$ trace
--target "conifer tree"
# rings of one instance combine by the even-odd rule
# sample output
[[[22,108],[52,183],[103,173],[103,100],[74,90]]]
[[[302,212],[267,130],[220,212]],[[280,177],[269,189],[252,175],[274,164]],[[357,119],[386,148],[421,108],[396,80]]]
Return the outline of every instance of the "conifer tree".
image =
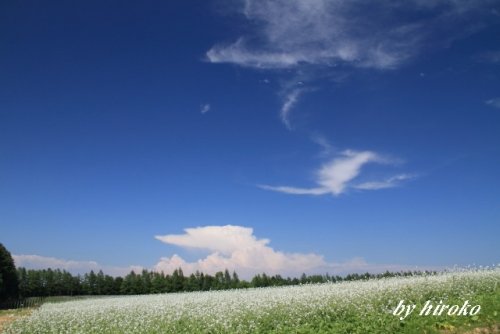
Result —
[[[17,298],[19,293],[19,283],[17,273],[14,262],[10,252],[0,243],[0,301],[10,299]]]

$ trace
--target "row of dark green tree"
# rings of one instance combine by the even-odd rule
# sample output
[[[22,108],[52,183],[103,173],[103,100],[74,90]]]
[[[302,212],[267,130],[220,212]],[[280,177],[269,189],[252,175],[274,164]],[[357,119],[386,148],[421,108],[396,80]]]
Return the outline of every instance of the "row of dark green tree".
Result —
[[[240,288],[277,286],[346,281],[396,276],[420,275],[422,272],[406,272],[375,274],[351,274],[344,277],[327,275],[303,275],[299,278],[285,278],[279,275],[258,274],[249,281],[241,280],[235,272],[231,273],[227,270],[211,275],[198,272],[185,276],[181,268],[175,270],[170,274],[144,270],[140,273],[131,272],[124,277],[113,277],[105,274],[101,271],[96,273],[92,271],[84,275],[73,275],[66,271],[57,269],[31,270],[33,269],[18,268],[17,273],[19,283],[18,287],[19,297],[50,296],[101,295],[122,295],[168,293],[194,291],[222,290]]]

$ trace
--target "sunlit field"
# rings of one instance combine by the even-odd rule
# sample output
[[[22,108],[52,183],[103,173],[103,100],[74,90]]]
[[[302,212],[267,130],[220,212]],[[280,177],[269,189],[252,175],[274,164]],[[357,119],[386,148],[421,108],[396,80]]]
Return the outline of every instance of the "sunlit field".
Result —
[[[469,270],[426,276],[389,278],[364,281],[293,286],[219,291],[112,297],[44,304],[29,316],[15,321],[6,329],[6,333],[249,333],[438,333],[466,332],[470,328],[496,326],[500,321],[500,267],[492,269]],[[475,315],[435,315],[421,316],[417,313],[428,299],[435,304],[462,305],[467,299],[470,305],[480,305],[482,309]],[[402,321],[392,313],[400,300],[417,305],[416,310]]]

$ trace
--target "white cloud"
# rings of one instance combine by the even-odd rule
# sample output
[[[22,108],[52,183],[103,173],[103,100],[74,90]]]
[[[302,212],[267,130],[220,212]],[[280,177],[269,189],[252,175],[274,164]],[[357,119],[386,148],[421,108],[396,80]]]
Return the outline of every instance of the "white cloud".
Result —
[[[227,269],[231,271],[234,270],[245,278],[260,272],[286,274],[294,274],[312,270],[327,265],[322,256],[312,253],[307,254],[299,253],[286,253],[275,250],[268,245],[270,241],[266,239],[259,239],[254,236],[252,228],[239,226],[226,225],[224,226],[209,226],[185,229],[185,233],[180,235],[174,235],[156,236],[156,239],[166,243],[182,247],[203,249],[211,252],[206,258],[193,262],[187,262],[177,255],[162,258],[154,268],[158,271],[170,272],[176,268],[181,267],[185,271],[189,273],[199,270],[206,273],[213,273]]]
[[[498,98],[496,98],[490,99],[484,102],[488,105],[496,108],[500,108],[500,97]]]
[[[210,104],[206,103],[208,104],[204,104],[200,106],[200,112],[203,114],[207,113],[211,108]]]
[[[380,1],[374,2],[330,0],[241,0],[240,11],[251,24],[254,30],[245,36],[239,37],[234,43],[227,45],[216,45],[207,52],[208,59],[215,63],[232,63],[243,66],[259,68],[288,68],[308,64],[330,66],[343,63],[358,67],[386,69],[395,68],[418,53],[431,33],[446,31],[446,39],[460,38],[467,25],[477,24],[475,14],[493,15],[488,11],[489,4],[494,4],[494,0],[486,0],[473,2],[462,0],[443,0],[427,1],[417,0],[401,2],[393,1]],[[460,34],[453,34],[450,27],[458,28]],[[422,15],[410,15],[418,12]]]
[[[247,49],[243,38],[239,38],[234,44],[227,46],[215,46],[207,52],[207,56],[210,61],[214,63],[234,63],[243,66],[262,68],[282,68],[297,65],[298,61],[294,55],[283,53],[276,53],[276,54],[261,52],[254,52]]]
[[[296,277],[303,273],[314,274],[341,274],[359,272],[369,272],[374,273],[389,270],[395,271],[417,269],[411,266],[388,264],[374,264],[368,263],[362,258],[357,257],[344,262],[327,262],[322,255],[313,253],[289,253],[276,250],[269,246],[271,240],[257,238],[250,227],[227,225],[223,226],[208,226],[185,229],[183,234],[177,235],[173,234],[154,237],[162,242],[184,248],[193,248],[209,251],[206,257],[190,262],[175,254],[169,257],[162,257],[151,270],[162,271],[168,274],[172,273],[175,269],[182,268],[185,274],[190,274],[199,271],[210,274],[225,270],[236,271],[243,279],[249,279],[258,273],[277,274]],[[133,271],[137,273],[147,268],[140,266],[127,266],[123,267],[102,265],[94,261],[77,261],[37,255],[13,255],[16,266],[31,269],[44,269],[48,268],[66,270],[74,274],[81,274],[101,270],[106,274],[114,276],[124,276]]]
[[[227,269],[230,271],[234,270],[242,277],[247,279],[258,273],[277,274],[288,276],[297,276],[304,272],[325,274],[326,272],[340,274],[358,272],[369,272],[374,273],[389,270],[396,271],[417,269],[413,266],[382,264],[369,264],[362,258],[357,257],[344,262],[326,262],[322,255],[311,253],[307,254],[299,253],[286,253],[275,250],[269,246],[270,241],[266,239],[258,239],[253,233],[253,228],[240,226],[227,225],[223,226],[208,226],[185,229],[185,234],[175,235],[155,236],[159,241],[186,248],[196,248],[210,251],[210,255],[196,261],[188,262],[176,254],[170,257],[162,257],[153,270],[169,273],[180,267],[187,275],[197,270],[210,274]]]
[[[348,182],[358,176],[362,166],[370,162],[382,162],[383,160],[378,154],[368,151],[361,152],[349,151],[344,151],[344,157],[334,159],[334,160],[324,165],[318,172],[318,183],[324,188],[329,190],[332,194],[337,195],[343,192]]]
[[[259,188],[266,190],[269,190],[279,192],[296,195],[322,195],[327,194],[332,192],[328,189],[319,187],[313,188],[302,188],[287,186],[277,186],[263,185],[259,185]]]
[[[415,177],[414,175],[406,174],[402,174],[394,176],[381,181],[374,181],[366,182],[359,184],[353,186],[353,188],[364,190],[375,190],[382,189],[391,188],[399,186],[401,182],[407,180],[411,179]]]
[[[373,163],[384,164],[398,162],[385,158],[374,152],[368,151],[357,151],[347,150],[342,153],[340,157],[335,158],[322,166],[316,173],[316,179],[317,187],[309,188],[302,188],[286,186],[281,186],[259,185],[262,189],[298,195],[322,195],[327,194],[338,195],[346,191],[348,187],[360,189],[379,189],[393,187],[397,185],[400,181],[410,178],[410,176],[405,174],[395,176],[383,181],[362,183],[358,185],[352,185],[349,183],[359,175],[363,166],[369,163]]]
[[[322,148],[321,155],[324,156],[328,156],[334,153],[334,146],[330,143],[326,137],[320,134],[316,133],[311,136],[311,140]]]
[[[287,127],[289,129],[291,129],[291,125],[289,120],[289,116],[292,109],[296,104],[297,103],[300,96],[303,92],[303,89],[296,88],[287,93],[284,99],[283,105],[282,106],[280,115],[283,122]]]
[[[140,272],[144,268],[140,266],[128,266],[126,267],[110,266],[101,265],[94,261],[77,261],[37,255],[13,255],[14,262],[17,267],[24,267],[30,269],[49,269],[47,268],[66,270],[75,274],[81,274],[89,272],[92,270],[96,272],[101,270],[106,274],[114,276],[122,276],[127,274],[131,271]]]
[[[238,226],[227,225],[225,226],[208,226],[201,228],[189,228],[185,229],[186,234],[178,235],[174,235],[156,236],[155,238],[165,243],[185,247],[206,249],[210,251],[216,251],[226,255],[230,254],[237,249],[243,247],[248,247],[256,245],[264,246],[270,241],[266,239],[257,240],[253,234],[252,228],[245,228]]]
[[[447,46],[455,40],[469,35],[486,25],[498,19],[490,8],[495,5],[495,0],[450,0],[368,1],[318,0],[238,0],[233,2],[231,8],[242,14],[248,23],[247,33],[228,43],[219,43],[206,52],[207,60],[213,63],[230,63],[240,66],[261,69],[287,69],[286,73],[307,72],[312,74],[311,82],[319,77],[333,78],[339,75],[345,76],[345,70],[364,68],[384,70],[395,69],[418,55],[426,48]],[[286,87],[280,112],[283,123],[291,130],[289,114],[304,91]]]

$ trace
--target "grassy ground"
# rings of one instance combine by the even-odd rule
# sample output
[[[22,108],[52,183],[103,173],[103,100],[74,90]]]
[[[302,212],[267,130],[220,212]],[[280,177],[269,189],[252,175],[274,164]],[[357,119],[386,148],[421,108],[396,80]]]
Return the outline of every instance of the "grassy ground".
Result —
[[[0,310],[0,333],[2,333],[3,329],[9,324],[15,320],[20,318],[23,317],[30,315],[33,310],[34,309],[28,308],[23,308],[25,309],[2,310]]]
[[[496,286],[495,290],[490,292],[485,291],[474,295],[474,303],[481,305],[481,311],[477,316],[469,317],[452,317],[448,316],[439,318],[430,316],[413,319],[415,326],[425,328],[427,333],[432,333],[432,332],[449,334],[454,333],[460,334],[465,333],[469,334],[492,333],[500,333],[500,286]],[[461,304],[462,301],[455,299],[455,302],[451,301],[450,304]]]

